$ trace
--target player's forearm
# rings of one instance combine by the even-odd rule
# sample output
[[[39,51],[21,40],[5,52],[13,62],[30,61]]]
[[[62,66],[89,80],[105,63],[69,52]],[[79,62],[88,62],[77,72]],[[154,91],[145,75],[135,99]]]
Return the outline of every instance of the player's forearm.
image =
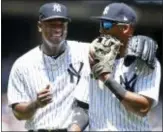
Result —
[[[138,115],[143,117],[146,116],[151,107],[152,102],[153,101],[141,95],[128,91],[127,91],[125,96],[123,100],[121,102],[125,107],[125,108]]]
[[[105,86],[107,86],[116,96],[120,101],[121,102],[123,103],[126,108],[127,109],[131,111],[140,116],[145,116],[149,110],[150,108],[150,104],[151,104],[148,99],[142,96],[132,92],[128,91],[125,89],[118,83],[113,79],[108,76],[106,77],[108,78],[103,79],[103,80],[105,84]]]
[[[33,116],[38,108],[37,104],[35,103],[37,102],[32,102],[28,103],[20,103],[15,105],[13,109],[13,112],[15,116],[18,120],[27,120],[33,117]]]

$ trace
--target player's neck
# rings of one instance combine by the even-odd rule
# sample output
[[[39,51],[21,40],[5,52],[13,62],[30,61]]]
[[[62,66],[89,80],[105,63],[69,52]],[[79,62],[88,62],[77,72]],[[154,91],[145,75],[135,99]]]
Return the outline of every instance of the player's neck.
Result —
[[[57,56],[62,53],[63,53],[66,47],[65,44],[59,44],[58,46],[52,47],[54,46],[49,46],[49,45],[44,43],[44,44],[41,45],[41,49],[43,52],[45,54],[49,56]]]

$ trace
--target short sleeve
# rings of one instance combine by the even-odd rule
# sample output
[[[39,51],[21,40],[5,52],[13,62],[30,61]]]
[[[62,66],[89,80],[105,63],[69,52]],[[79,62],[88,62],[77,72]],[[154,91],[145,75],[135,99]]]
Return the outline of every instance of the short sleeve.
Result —
[[[135,87],[135,91],[140,94],[148,97],[152,99],[153,99],[154,102],[153,103],[152,107],[155,107],[157,105],[159,98],[160,85],[161,75],[161,69],[160,64],[157,60],[156,62],[156,66],[152,73],[147,76],[139,76],[136,83]]]
[[[14,64],[12,68],[9,76],[8,89],[7,93],[9,106],[11,106],[13,104],[17,103],[26,102],[30,101],[30,99],[28,95],[28,92],[26,82],[23,80],[25,80],[23,74],[23,70],[16,64]]]

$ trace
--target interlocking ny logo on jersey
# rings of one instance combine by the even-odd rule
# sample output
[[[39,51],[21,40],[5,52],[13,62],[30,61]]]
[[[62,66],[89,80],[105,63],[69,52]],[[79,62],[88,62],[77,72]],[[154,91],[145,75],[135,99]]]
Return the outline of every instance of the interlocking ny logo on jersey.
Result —
[[[54,4],[53,7],[53,11],[60,12],[61,12],[61,6],[58,4]]]
[[[123,78],[120,74],[120,84],[125,86],[126,90],[133,92],[134,92],[134,87],[136,82],[137,76],[135,73],[129,81],[125,75],[124,73],[124,80]]]
[[[81,76],[80,77],[80,73],[83,67],[84,63],[82,62],[80,62],[80,66],[77,72],[76,69],[75,70],[71,62],[71,64],[70,64],[68,69],[67,70],[70,76],[70,82],[73,83],[74,83],[74,76],[77,77],[77,83],[75,84],[78,84],[80,80]]]

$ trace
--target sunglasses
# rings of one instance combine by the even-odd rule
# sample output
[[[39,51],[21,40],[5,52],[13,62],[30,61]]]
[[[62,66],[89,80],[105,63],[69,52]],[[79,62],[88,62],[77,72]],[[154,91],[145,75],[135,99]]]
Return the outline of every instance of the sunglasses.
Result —
[[[127,25],[127,23],[121,23],[113,21],[101,21],[100,24],[100,28],[104,29],[105,30],[109,30],[115,25]]]

